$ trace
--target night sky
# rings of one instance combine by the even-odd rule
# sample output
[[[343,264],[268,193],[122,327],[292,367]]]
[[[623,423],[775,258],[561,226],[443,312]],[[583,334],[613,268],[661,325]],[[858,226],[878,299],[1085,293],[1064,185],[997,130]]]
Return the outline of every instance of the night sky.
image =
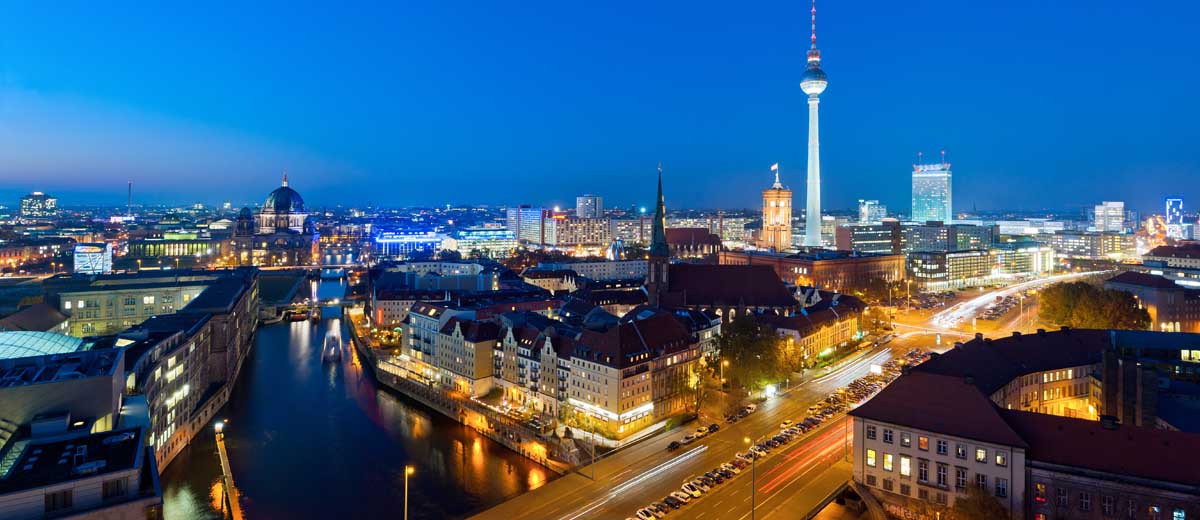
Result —
[[[51,191],[64,204],[124,202],[125,181],[132,177],[138,202],[259,202],[285,171],[311,206],[338,204],[566,204],[585,191],[604,195],[608,206],[651,203],[655,165],[664,161],[668,205],[675,207],[753,207],[772,177],[767,167],[779,161],[784,181],[804,197],[806,101],[798,86],[808,42],[807,2],[660,1],[644,2],[398,2],[342,7],[256,2],[171,7],[99,3],[7,2],[0,17],[0,201],[11,202],[30,190]],[[898,211],[909,211],[909,172],[919,150],[929,159],[944,148],[955,167],[955,209],[1070,209],[1104,200],[1123,200],[1145,211],[1160,211],[1164,196],[1183,196],[1189,211],[1200,205],[1200,41],[1196,33],[1200,1],[832,1],[818,4],[818,43],[830,82],[821,104],[824,207],[848,208],[859,198],[878,198]]]

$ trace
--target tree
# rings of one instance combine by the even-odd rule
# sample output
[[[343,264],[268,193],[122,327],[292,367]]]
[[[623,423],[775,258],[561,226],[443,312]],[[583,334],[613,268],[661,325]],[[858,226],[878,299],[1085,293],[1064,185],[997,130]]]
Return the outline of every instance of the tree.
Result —
[[[1133,295],[1127,292],[1111,289],[1106,289],[1084,282],[1069,282],[1054,285],[1042,290],[1039,296],[1039,319],[1052,324],[1077,328],[1104,329],[1127,329],[1144,330],[1150,326],[1150,318],[1148,312],[1139,306]]]
[[[755,389],[760,388],[776,378],[779,373],[779,348],[780,339],[770,327],[761,324],[752,316],[744,315],[736,318],[726,326],[722,326],[722,332],[718,340],[722,358],[730,361],[729,366],[725,368],[725,375],[734,385]]]
[[[991,520],[1011,518],[1010,512],[994,497],[986,489],[970,485],[967,496],[956,498],[950,516],[955,520]]]

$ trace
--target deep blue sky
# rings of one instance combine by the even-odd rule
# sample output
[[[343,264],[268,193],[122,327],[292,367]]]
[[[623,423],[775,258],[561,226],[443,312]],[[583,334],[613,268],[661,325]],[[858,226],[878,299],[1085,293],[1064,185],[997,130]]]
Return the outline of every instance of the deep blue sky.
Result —
[[[798,84],[807,45],[808,5],[804,2],[660,1],[648,2],[396,2],[348,7],[251,2],[167,8],[143,1],[116,8],[103,1],[64,6],[58,2],[7,3],[0,18],[0,200],[10,201],[35,188],[59,195],[62,203],[123,202],[126,178],[135,179],[135,197],[142,202],[261,201],[285,169],[310,204],[562,203],[585,191],[603,194],[610,206],[651,201],[655,163],[664,161],[669,205],[676,207],[755,207],[773,162],[780,161],[785,181],[803,196],[807,112]],[[945,148],[954,167],[956,208],[1064,208],[1115,198],[1159,212],[1164,195],[1183,195],[1192,211],[1200,202],[1200,40],[1196,33],[1200,2],[1079,0],[986,2],[957,0],[825,2],[819,4],[818,35],[830,84],[820,104],[825,207],[850,207],[857,198],[876,198],[907,212],[910,165],[920,150],[930,157]]]

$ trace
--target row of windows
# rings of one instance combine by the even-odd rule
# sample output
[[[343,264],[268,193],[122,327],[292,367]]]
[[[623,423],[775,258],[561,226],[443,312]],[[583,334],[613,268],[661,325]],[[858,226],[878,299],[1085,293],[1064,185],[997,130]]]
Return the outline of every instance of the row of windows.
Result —
[[[1154,520],[1187,520],[1186,511],[1181,508],[1170,509],[1170,516],[1163,516],[1167,513],[1167,509],[1157,504],[1149,504],[1144,509],[1140,508],[1138,503],[1132,499],[1126,499],[1124,503],[1122,514],[1129,519],[1139,518],[1139,511],[1145,511],[1145,517]],[[1072,496],[1071,491],[1064,487],[1056,487],[1055,492],[1055,507],[1060,510],[1071,510],[1074,501],[1074,507],[1083,512],[1092,512],[1094,505],[1094,493],[1086,491],[1079,491]],[[1099,508],[1104,516],[1114,516],[1118,514],[1118,500],[1114,495],[1102,494],[1099,498]],[[1048,486],[1044,483],[1035,483],[1033,487],[1034,491],[1034,501],[1036,505],[1045,505],[1048,501],[1047,492]],[[1046,520],[1046,515],[1042,513],[1037,513],[1034,518],[1040,520]]]
[[[1006,468],[1008,452],[1001,450],[993,450],[994,464]],[[986,464],[989,460],[988,448],[976,447],[974,451],[974,457],[977,462]],[[955,458],[966,460],[969,454],[969,446],[961,443],[955,443]],[[882,442],[889,444],[895,443],[896,433],[892,428],[882,428]],[[899,446],[904,447],[913,447],[913,436],[908,432],[899,432]],[[935,439],[936,453],[940,455],[948,455],[949,442],[943,439]],[[917,436],[916,441],[917,449],[928,452],[930,448],[930,438],[926,436]],[[866,437],[870,440],[876,440],[878,431],[875,425],[866,425]]]
[[[940,487],[948,487],[948,465],[944,463],[936,463],[934,484]],[[968,469],[963,467],[955,467],[955,490],[966,491],[968,483]],[[929,476],[930,461],[926,459],[917,459],[917,481],[923,483],[930,483]],[[912,461],[910,456],[902,454],[899,457],[899,473],[901,477],[906,479],[912,477]],[[1008,497],[1008,480],[1004,478],[996,478],[994,484],[994,494],[998,497]],[[892,472],[895,468],[895,457],[890,453],[884,452],[882,456],[882,471]],[[880,467],[878,453],[873,449],[867,449],[865,462],[868,467]],[[975,485],[980,489],[987,490],[989,485],[989,476],[980,472],[975,474]]]

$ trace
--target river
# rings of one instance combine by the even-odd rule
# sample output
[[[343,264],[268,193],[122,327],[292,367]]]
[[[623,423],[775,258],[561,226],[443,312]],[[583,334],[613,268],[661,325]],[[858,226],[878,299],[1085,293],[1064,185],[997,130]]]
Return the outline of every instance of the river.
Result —
[[[413,465],[416,471],[409,479],[409,517],[414,520],[464,517],[545,483],[554,473],[514,453],[454,421],[379,386],[351,347],[341,362],[322,362],[320,352],[328,327],[341,327],[344,339],[349,337],[335,307],[325,309],[322,323],[287,322],[261,327],[228,404],[218,418],[226,420],[226,442],[236,483],[242,493],[245,513],[249,519],[348,518],[401,518],[404,505],[404,466]],[[167,520],[220,519],[220,469],[211,425],[163,471],[164,514]],[[346,286],[336,281],[322,281],[317,293],[324,299],[344,295]]]

